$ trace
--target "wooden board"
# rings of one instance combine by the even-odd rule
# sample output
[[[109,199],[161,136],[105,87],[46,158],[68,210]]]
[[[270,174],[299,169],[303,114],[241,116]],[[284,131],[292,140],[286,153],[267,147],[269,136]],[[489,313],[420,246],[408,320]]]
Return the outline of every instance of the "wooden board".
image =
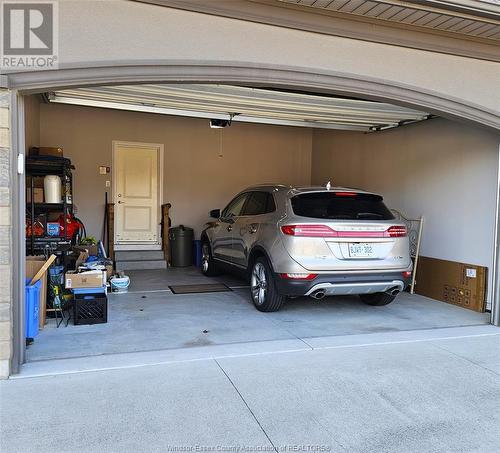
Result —
[[[56,259],[56,255],[52,254],[48,259],[33,277],[31,280],[30,285],[32,285],[42,278],[45,273],[46,273],[48,269],[55,260]]]
[[[108,203],[107,208],[108,227],[109,243],[108,258],[112,259],[114,263],[114,228],[114,204],[112,203]]]
[[[415,288],[415,293],[434,299],[463,307],[474,311],[481,312],[485,312],[486,293],[487,271],[486,267],[463,263],[443,260],[421,256],[418,263],[416,287]]]
[[[164,254],[164,257],[169,267],[171,263],[170,254],[169,232],[170,224],[169,212],[171,207],[170,202],[166,204],[162,205],[162,219],[161,223],[162,237],[162,246]]]

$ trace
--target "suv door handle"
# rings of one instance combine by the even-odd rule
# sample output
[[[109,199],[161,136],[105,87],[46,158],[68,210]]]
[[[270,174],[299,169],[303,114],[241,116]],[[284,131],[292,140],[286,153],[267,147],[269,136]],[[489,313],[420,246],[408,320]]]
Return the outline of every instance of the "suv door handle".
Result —
[[[227,226],[227,231],[230,232],[232,231],[232,226],[230,225]]]

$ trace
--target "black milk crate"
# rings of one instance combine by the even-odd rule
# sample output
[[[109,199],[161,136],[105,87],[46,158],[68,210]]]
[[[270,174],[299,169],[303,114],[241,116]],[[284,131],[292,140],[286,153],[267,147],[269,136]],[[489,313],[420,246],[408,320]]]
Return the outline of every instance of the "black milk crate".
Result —
[[[74,325],[82,325],[103,323],[107,323],[107,296],[103,293],[86,293],[81,294],[74,294]]]

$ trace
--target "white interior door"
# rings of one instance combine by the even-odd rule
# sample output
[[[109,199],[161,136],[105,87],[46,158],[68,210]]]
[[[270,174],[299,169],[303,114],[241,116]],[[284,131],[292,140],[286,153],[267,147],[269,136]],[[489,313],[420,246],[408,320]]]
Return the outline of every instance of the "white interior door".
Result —
[[[160,243],[159,232],[159,224],[160,198],[161,145],[121,142],[113,142],[114,160],[113,168],[114,174],[115,232],[115,244],[156,244]]]

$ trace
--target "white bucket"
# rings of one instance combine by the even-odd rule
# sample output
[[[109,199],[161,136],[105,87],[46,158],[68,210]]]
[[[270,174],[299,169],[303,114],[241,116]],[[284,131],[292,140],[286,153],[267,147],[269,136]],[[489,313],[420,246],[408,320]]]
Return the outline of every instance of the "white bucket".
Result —
[[[116,292],[120,293],[127,292],[130,284],[130,280],[128,276],[123,276],[125,277],[114,277],[110,279],[111,287],[112,292]]]
[[[44,179],[44,197],[46,203],[61,203],[61,181],[59,176],[53,175],[47,175]]]

